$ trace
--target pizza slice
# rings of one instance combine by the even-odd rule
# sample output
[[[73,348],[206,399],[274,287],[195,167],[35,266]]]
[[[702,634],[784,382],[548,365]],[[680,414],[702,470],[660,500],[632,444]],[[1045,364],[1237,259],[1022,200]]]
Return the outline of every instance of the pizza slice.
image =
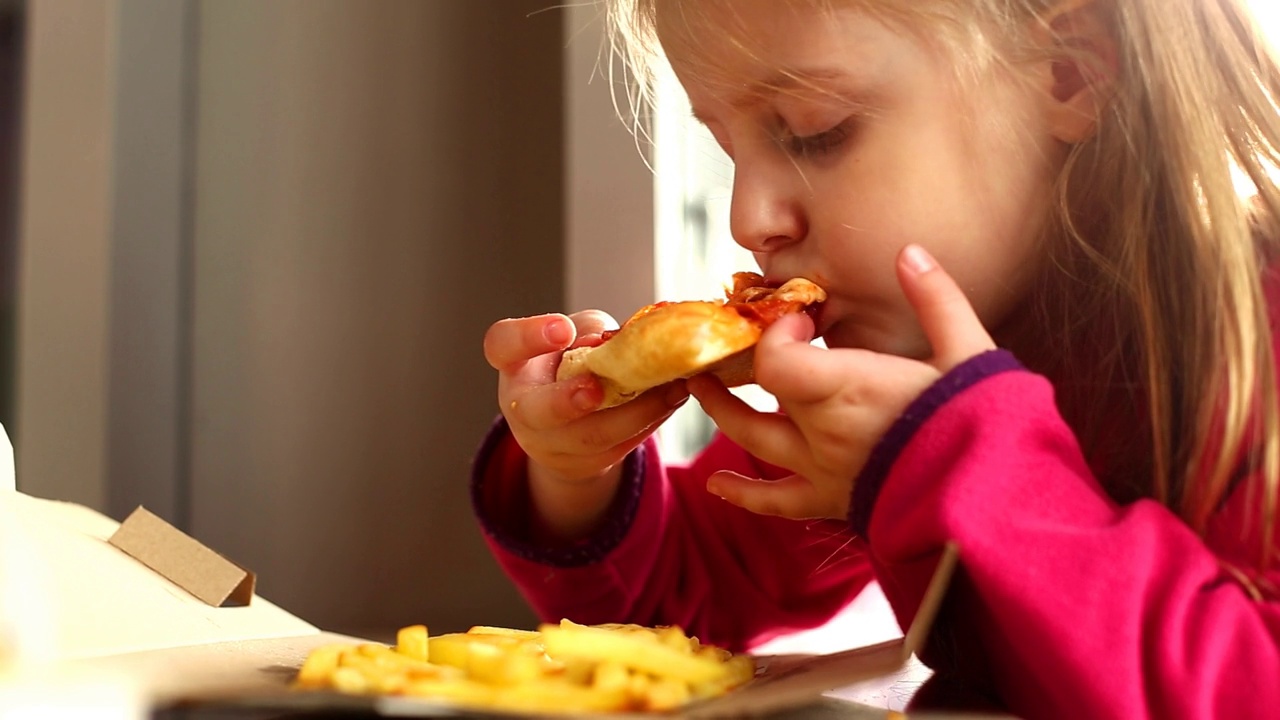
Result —
[[[571,349],[565,353],[557,373],[557,381],[590,373],[601,379],[605,393],[601,409],[623,404],[649,389],[704,372],[713,373],[731,387],[753,382],[753,349],[768,326],[786,314],[813,311],[826,299],[825,291],[807,279],[795,278],[771,288],[758,273],[735,272],[731,289],[727,287],[725,300],[661,302],[644,307],[630,318],[617,330],[605,332],[600,345]]]

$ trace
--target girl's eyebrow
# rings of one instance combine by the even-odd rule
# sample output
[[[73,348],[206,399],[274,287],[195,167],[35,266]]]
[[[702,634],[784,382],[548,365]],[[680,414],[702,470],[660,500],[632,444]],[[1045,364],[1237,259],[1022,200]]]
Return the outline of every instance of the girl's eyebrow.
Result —
[[[853,91],[857,86],[867,83],[868,79],[846,68],[820,67],[785,69],[774,72],[766,79],[746,84],[745,88],[727,99],[726,104],[736,109],[748,108],[760,104],[764,98],[780,94],[838,82],[843,85],[847,85],[846,91]],[[708,119],[693,108],[690,116],[703,125],[708,125]],[[821,88],[822,92],[830,92],[830,88]]]
[[[761,88],[774,90],[785,89],[801,86],[813,82],[821,82],[849,78],[855,76],[847,68],[827,67],[814,67],[810,68],[782,69],[772,74],[768,80],[757,84]]]
[[[765,80],[750,86],[749,93],[757,97],[768,94],[779,94],[797,91],[812,90],[826,94],[833,90],[832,86],[845,93],[861,91],[872,83],[872,76],[868,72],[852,69],[846,66],[840,67],[817,66],[805,68],[785,69],[777,71]]]

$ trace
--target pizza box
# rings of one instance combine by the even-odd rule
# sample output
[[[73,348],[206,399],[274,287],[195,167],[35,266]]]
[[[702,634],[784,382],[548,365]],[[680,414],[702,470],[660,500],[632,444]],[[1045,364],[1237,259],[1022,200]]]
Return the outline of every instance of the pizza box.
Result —
[[[290,690],[289,685],[310,650],[326,644],[368,640],[326,632],[255,594],[252,575],[141,508],[121,524],[84,506],[37,498],[0,487],[0,525],[7,527],[0,557],[0,717],[4,717],[5,680],[3,642],[7,629],[22,666],[39,668],[43,677],[109,677],[114,687],[127,688],[140,707],[153,708],[199,704],[287,711],[354,710],[392,717],[468,716],[468,712],[444,704],[406,697],[360,697]],[[919,613],[903,638],[835,654],[758,657],[756,679],[724,696],[685,707],[679,717],[700,718],[756,716],[818,702],[826,691],[897,673],[922,645],[954,569],[955,552],[945,555]]]

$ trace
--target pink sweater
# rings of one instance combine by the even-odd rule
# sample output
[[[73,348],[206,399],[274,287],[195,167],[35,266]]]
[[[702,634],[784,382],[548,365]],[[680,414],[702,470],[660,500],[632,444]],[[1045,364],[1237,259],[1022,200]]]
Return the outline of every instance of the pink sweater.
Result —
[[[500,423],[482,446],[473,478],[473,499],[492,551],[538,613],[546,619],[680,624],[703,639],[743,650],[786,631],[819,626],[876,577],[904,627],[912,620],[945,541],[958,542],[962,564],[923,660],[1023,717],[1100,718],[1195,718],[1280,716],[1280,570],[1243,584],[1231,568],[1250,569],[1256,540],[1243,489],[1232,494],[1202,539],[1163,506],[1145,499],[1122,507],[1111,499],[1092,476],[1072,434],[1055,409],[1052,386],[1001,350],[970,359],[917,399],[877,447],[855,487],[850,523],[798,522],[751,515],[707,493],[702,484],[712,469],[728,468],[763,477],[780,476],[720,436],[688,467],[664,467],[651,444],[628,457],[623,487],[603,529],[581,543],[552,549],[530,543],[523,454]]]

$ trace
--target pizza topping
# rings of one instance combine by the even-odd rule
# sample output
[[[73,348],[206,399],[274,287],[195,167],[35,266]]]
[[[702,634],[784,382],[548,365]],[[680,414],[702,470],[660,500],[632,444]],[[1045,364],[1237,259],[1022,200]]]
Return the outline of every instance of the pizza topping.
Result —
[[[735,272],[732,278],[732,287],[726,287],[726,300],[718,302],[761,327],[767,327],[783,315],[808,309],[825,300],[825,293],[810,281],[800,278],[790,280],[780,286],[768,282],[758,272]],[[622,327],[658,309],[673,304],[673,301],[661,301],[641,308],[624,323]],[[601,341],[606,341],[620,332],[620,329],[603,331]]]
[[[761,293],[766,293],[773,289],[759,273],[743,271],[734,273],[732,277],[732,288],[726,288],[726,294],[728,302],[744,301]]]
[[[816,304],[825,300],[825,293],[813,283],[801,278],[792,279],[778,287],[771,287],[758,273],[740,272],[734,275],[734,289],[727,294],[726,306],[764,329],[784,315],[804,310],[816,308]]]
[[[758,301],[732,305],[728,306],[740,315],[753,322],[762,329],[767,327],[784,315],[800,311],[804,307],[803,303],[770,297]]]

